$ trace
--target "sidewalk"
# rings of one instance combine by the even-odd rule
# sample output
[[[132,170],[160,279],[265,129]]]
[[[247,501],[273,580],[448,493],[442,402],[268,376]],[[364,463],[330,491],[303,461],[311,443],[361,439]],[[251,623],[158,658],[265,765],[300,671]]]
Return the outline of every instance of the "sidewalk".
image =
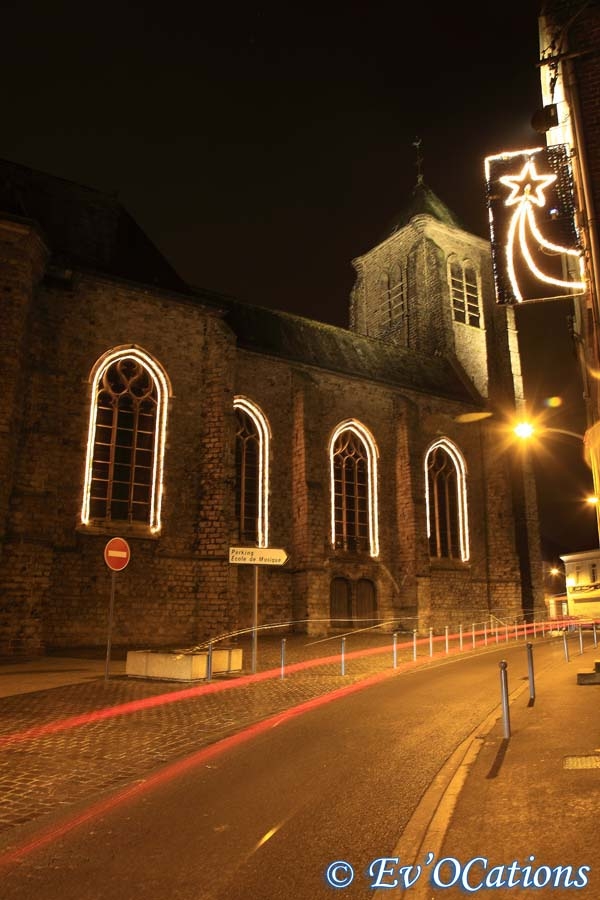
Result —
[[[105,670],[105,660],[98,654],[94,657],[80,657],[76,651],[71,651],[72,655],[51,657],[11,658],[0,658],[0,698],[46,690],[71,685],[97,681],[100,678],[104,678]],[[110,669],[111,676],[123,676],[125,672],[125,659],[111,660]]]
[[[529,681],[525,681],[517,697],[512,694],[509,709],[509,737],[505,738],[505,724],[502,714],[491,726],[485,725],[470,746],[462,748],[462,756],[444,792],[429,798],[431,816],[413,858],[424,866],[420,881],[402,895],[412,900],[464,898],[469,895],[517,898],[539,896],[559,900],[581,896],[596,900],[600,895],[600,844],[598,838],[598,813],[600,809],[600,685],[576,683],[578,672],[592,672],[600,651],[587,643],[583,656],[574,644],[567,663],[561,642],[556,643],[557,665],[535,676],[535,696],[531,704]],[[560,875],[555,888],[553,868],[572,866],[571,889],[565,887],[565,874]],[[436,878],[432,879],[436,864],[447,857],[452,859],[437,870]],[[582,874],[577,871],[581,865],[591,867]],[[511,878],[510,866],[517,861]]]
[[[595,822],[600,804],[600,685],[577,685],[577,672],[590,672],[600,654],[587,637],[583,656],[572,640],[570,662],[564,659],[562,641],[555,642],[556,665],[535,674],[536,697],[531,704],[529,681],[509,685],[511,700],[509,708],[510,738],[505,739],[503,717],[492,716],[456,753],[429,789],[395,850],[405,864],[415,859],[424,867],[420,880],[404,893],[411,900],[466,897],[459,885],[464,872],[472,885],[491,879],[478,893],[482,896],[530,897],[532,890],[515,883],[520,871],[513,869],[513,887],[508,884],[510,865],[531,866],[530,880],[554,877],[543,867],[572,866],[574,880],[579,866],[590,866],[589,883],[583,890],[546,887],[541,896],[600,898],[600,853]],[[0,765],[0,850],[15,825],[41,821],[61,803],[77,803],[140,778],[168,760],[233,733],[260,719],[333,690],[339,683],[339,660],[280,680],[275,672],[281,664],[281,639],[259,639],[256,672],[274,671],[274,677],[257,683],[238,678],[223,678],[195,693],[192,701],[168,702],[169,695],[194,690],[194,684],[126,678],[124,654],[116,649],[110,663],[110,678],[105,680],[105,660],[100,652],[25,659],[0,659],[0,745],[4,744],[4,765]],[[361,680],[391,667],[391,636],[366,636],[348,639],[349,664],[345,683]],[[285,646],[285,664],[340,654],[340,637],[320,642],[303,635],[288,635]],[[92,718],[91,727],[57,731],[54,724],[72,717]],[[122,704],[134,713],[107,718],[102,711]],[[437,863],[448,856],[454,860],[437,870],[438,885],[428,880]],[[384,649],[385,653],[353,659],[350,651]],[[245,672],[251,657],[250,640],[243,645]],[[33,731],[35,739],[19,745],[19,734]],[[106,756],[106,745],[119,750]],[[470,865],[476,856],[488,859]],[[456,875],[456,886],[447,887]]]

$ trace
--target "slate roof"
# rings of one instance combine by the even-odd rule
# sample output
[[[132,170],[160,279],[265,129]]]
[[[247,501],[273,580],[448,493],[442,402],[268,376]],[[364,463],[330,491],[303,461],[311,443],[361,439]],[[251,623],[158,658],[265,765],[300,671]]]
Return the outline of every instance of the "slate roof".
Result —
[[[240,348],[344,375],[357,377],[477,405],[483,402],[473,388],[469,388],[448,360],[440,357],[429,357],[337,327],[287,313],[250,305],[222,295],[193,288],[183,281],[114,196],[0,159],[0,209],[11,217],[35,222],[46,237],[51,251],[53,264],[84,269],[178,293],[212,308],[222,315],[234,333]],[[415,193],[412,215],[436,208],[438,217],[451,215],[431,191],[424,189]]]
[[[111,195],[4,160],[0,160],[0,208],[10,216],[35,222],[49,243],[53,265],[85,269],[170,290],[187,291],[186,285],[116,198]]]
[[[411,219],[418,215],[426,214],[451,227],[462,228],[461,224],[452,212],[421,179],[414,188],[409,202],[395,220],[389,234],[393,234],[407,225]]]
[[[439,357],[427,357],[384,341],[370,338],[345,329],[291,314],[243,303],[232,298],[201,294],[200,299],[207,300],[209,305],[217,305],[225,311],[224,318],[236,336],[238,346],[244,349],[289,361],[317,367],[332,372],[372,380],[391,386],[405,388],[483,407],[483,401],[474,388],[469,389],[447,358]]]

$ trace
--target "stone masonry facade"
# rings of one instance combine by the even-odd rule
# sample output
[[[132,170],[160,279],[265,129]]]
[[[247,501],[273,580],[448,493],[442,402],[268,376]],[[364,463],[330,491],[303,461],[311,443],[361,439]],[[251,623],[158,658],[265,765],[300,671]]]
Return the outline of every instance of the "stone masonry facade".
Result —
[[[515,403],[521,389],[511,313],[494,307],[489,256],[481,240],[443,225],[422,215],[392,240],[403,245],[411,272],[410,297],[415,311],[414,331],[401,351],[408,367],[427,373],[450,357],[454,388],[432,387],[418,377],[387,377],[374,363],[370,370],[286,351],[267,352],[258,337],[237,330],[225,300],[126,278],[112,272],[60,264],[51,238],[33,218],[0,213],[0,362],[3,386],[0,409],[0,653],[41,653],[50,648],[104,644],[112,577],[115,593],[113,644],[129,648],[188,647],[251,626],[257,584],[261,624],[280,623],[315,634],[329,631],[332,582],[344,579],[355,597],[359,583],[374,586],[376,619],[386,628],[425,631],[541,611],[541,570],[534,487],[531,477],[499,443],[493,416],[464,424],[460,416]],[[91,374],[102,355],[119,347],[139,348],[163,369],[168,389],[161,528],[155,533],[129,523],[83,524],[81,514],[91,395]],[[234,397],[247,397],[261,408],[270,429],[270,546],[285,549],[289,558],[284,567],[258,567],[229,564],[229,547],[237,543]],[[334,428],[348,419],[362,423],[377,443],[379,555],[334,549],[331,538],[331,487],[328,448]],[[424,460],[429,446],[442,434],[459,447],[467,464],[470,560],[430,559],[426,527]],[[458,327],[450,314],[446,259],[451,250],[477,259],[485,325],[478,332]],[[371,302],[382,250],[362,260],[362,284],[353,292],[352,335],[328,325],[318,329],[324,347],[353,340],[374,355],[394,352],[380,335],[364,335],[362,303]],[[132,558],[125,570],[112,576],[102,558],[106,541],[117,534],[129,542]],[[268,322],[282,322],[274,312]]]

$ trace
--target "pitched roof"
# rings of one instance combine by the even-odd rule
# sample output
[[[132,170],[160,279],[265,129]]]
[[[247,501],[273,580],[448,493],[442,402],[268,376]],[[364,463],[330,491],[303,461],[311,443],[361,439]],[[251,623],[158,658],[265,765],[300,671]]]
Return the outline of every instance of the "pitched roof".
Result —
[[[407,205],[399,214],[395,220],[388,234],[392,234],[400,230],[407,225],[412,218],[418,215],[426,214],[449,226],[462,228],[461,224],[452,212],[423,181],[419,180],[413,190],[411,199]]]
[[[239,347],[255,352],[349,376],[358,377],[477,405],[482,402],[474,390],[470,391],[449,360],[439,357],[423,357],[412,351],[341,328],[287,313],[250,305],[216,293],[192,288],[181,279],[114,196],[0,159],[0,209],[10,216],[35,222],[46,236],[54,265],[77,267],[187,295],[222,314],[236,336]],[[423,201],[429,210],[435,195],[426,190]]]
[[[54,265],[82,268],[169,290],[188,291],[187,286],[114,196],[5,160],[0,160],[0,209],[10,216],[35,222],[46,237]]]
[[[345,329],[291,314],[243,303],[228,297],[219,297],[199,293],[199,299],[208,300],[209,305],[219,305],[224,311],[224,318],[236,336],[238,346],[247,350],[316,367],[332,372],[365,379],[481,406],[483,402],[474,389],[470,390],[448,359],[441,357],[427,357],[383,341],[370,338]]]

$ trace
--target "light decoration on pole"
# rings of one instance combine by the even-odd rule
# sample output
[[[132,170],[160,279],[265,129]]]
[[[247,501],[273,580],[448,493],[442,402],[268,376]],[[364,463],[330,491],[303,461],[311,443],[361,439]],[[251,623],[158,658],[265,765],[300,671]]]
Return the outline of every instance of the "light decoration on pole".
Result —
[[[485,161],[487,196],[497,303],[510,303],[571,297],[585,292],[584,262],[574,215],[573,183],[567,145],[558,145],[508,152],[488,157]]]

